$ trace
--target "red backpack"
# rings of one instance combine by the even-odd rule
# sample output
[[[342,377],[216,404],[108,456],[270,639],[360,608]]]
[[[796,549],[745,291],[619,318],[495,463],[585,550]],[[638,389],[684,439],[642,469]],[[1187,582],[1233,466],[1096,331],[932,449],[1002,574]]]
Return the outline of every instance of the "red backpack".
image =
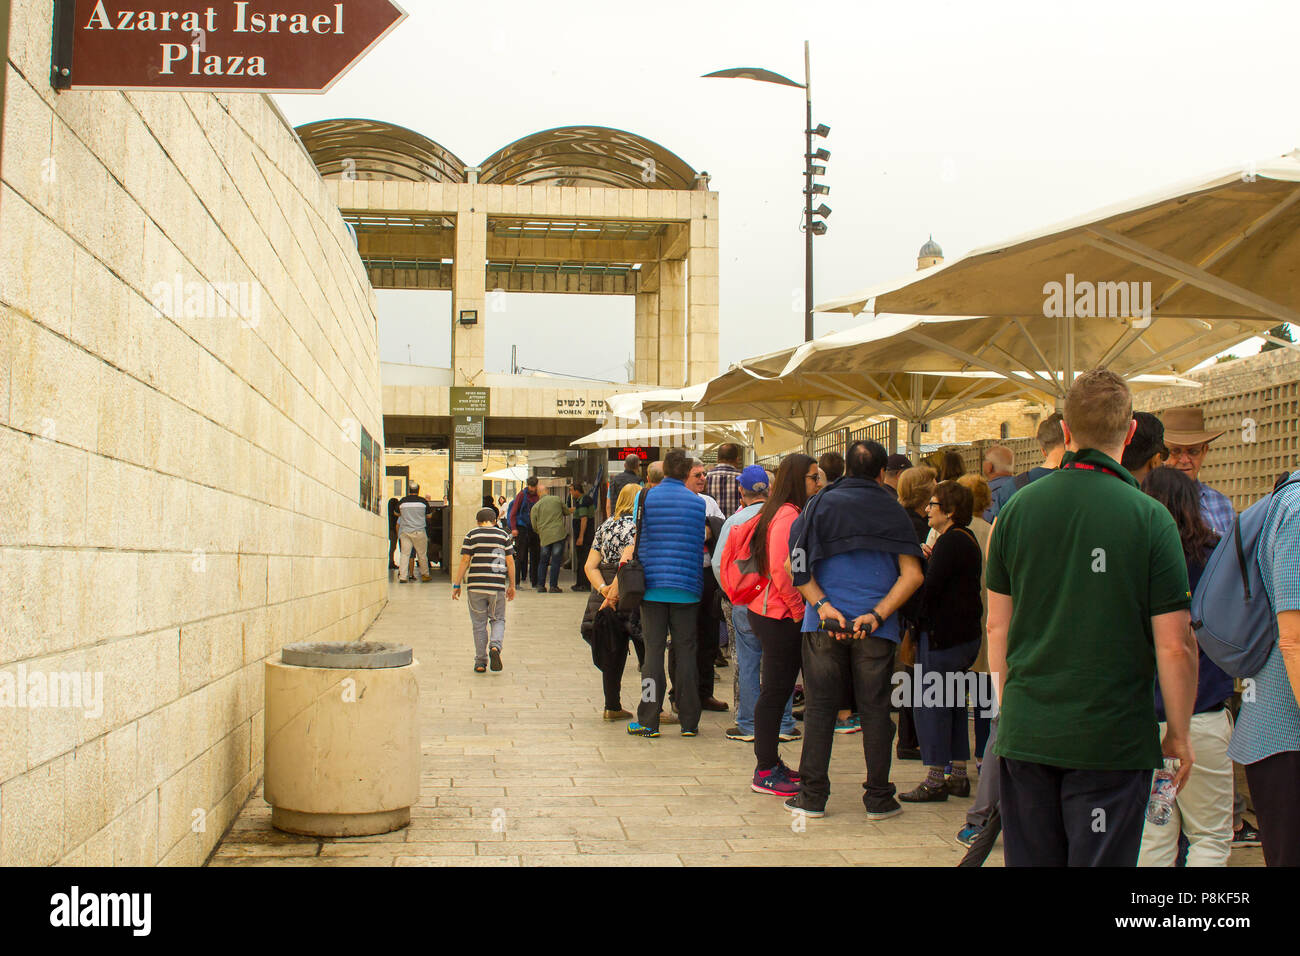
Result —
[[[733,527],[727,538],[720,564],[722,589],[733,606],[745,606],[762,593],[769,583],[767,576],[761,572],[751,550],[752,540],[761,515],[757,514],[743,524]]]

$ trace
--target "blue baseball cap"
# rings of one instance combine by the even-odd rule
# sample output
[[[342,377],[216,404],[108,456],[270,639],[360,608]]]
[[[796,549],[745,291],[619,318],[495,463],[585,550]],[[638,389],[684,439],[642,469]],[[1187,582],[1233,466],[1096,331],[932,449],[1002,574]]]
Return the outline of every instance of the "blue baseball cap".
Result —
[[[767,492],[769,488],[769,478],[767,472],[760,465],[751,465],[744,468],[738,479],[740,486],[747,492]]]

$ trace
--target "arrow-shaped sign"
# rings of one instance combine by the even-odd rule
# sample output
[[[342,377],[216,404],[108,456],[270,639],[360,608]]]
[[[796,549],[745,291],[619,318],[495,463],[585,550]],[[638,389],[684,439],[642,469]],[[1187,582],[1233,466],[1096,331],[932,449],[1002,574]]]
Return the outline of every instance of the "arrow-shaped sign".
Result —
[[[186,91],[324,92],[408,15],[391,0],[214,0],[206,3],[165,0],[56,0],[52,84],[59,89],[124,89]]]

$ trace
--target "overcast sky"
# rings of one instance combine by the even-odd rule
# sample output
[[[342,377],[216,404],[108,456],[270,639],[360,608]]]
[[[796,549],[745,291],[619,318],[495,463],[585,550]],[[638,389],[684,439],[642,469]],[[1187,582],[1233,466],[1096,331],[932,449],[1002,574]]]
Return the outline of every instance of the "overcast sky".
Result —
[[[1295,47],[1300,31],[1300,5],[1291,0],[1221,3],[1094,0],[1086,4],[940,1],[916,4],[692,2],[546,4],[501,0],[490,5],[403,0],[410,17],[326,95],[276,97],[293,124],[348,115],[385,120],[423,132],[471,165],[529,132],[589,123],[622,128],[656,141],[711,177],[721,205],[721,365],[801,341],[803,91],[751,81],[699,79],[700,74],[731,66],[762,66],[802,81],[802,39],[812,40],[814,122],[829,124],[830,231],[816,243],[816,301],[823,301],[915,269],[915,253],[931,232],[949,256],[1194,175],[1300,148]],[[511,295],[503,312],[487,313],[488,371],[508,370],[512,343],[526,367],[623,381],[632,343],[631,297]],[[448,366],[449,294],[380,292],[382,359]],[[855,324],[847,315],[818,317],[817,334]]]

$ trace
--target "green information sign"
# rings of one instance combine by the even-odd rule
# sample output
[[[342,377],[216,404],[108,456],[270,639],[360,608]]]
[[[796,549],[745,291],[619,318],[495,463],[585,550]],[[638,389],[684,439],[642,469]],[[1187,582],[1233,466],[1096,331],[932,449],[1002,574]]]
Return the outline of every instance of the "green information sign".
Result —
[[[452,386],[450,390],[450,415],[455,416],[480,416],[485,417],[490,414],[489,401],[489,389],[485,388],[462,387]]]

